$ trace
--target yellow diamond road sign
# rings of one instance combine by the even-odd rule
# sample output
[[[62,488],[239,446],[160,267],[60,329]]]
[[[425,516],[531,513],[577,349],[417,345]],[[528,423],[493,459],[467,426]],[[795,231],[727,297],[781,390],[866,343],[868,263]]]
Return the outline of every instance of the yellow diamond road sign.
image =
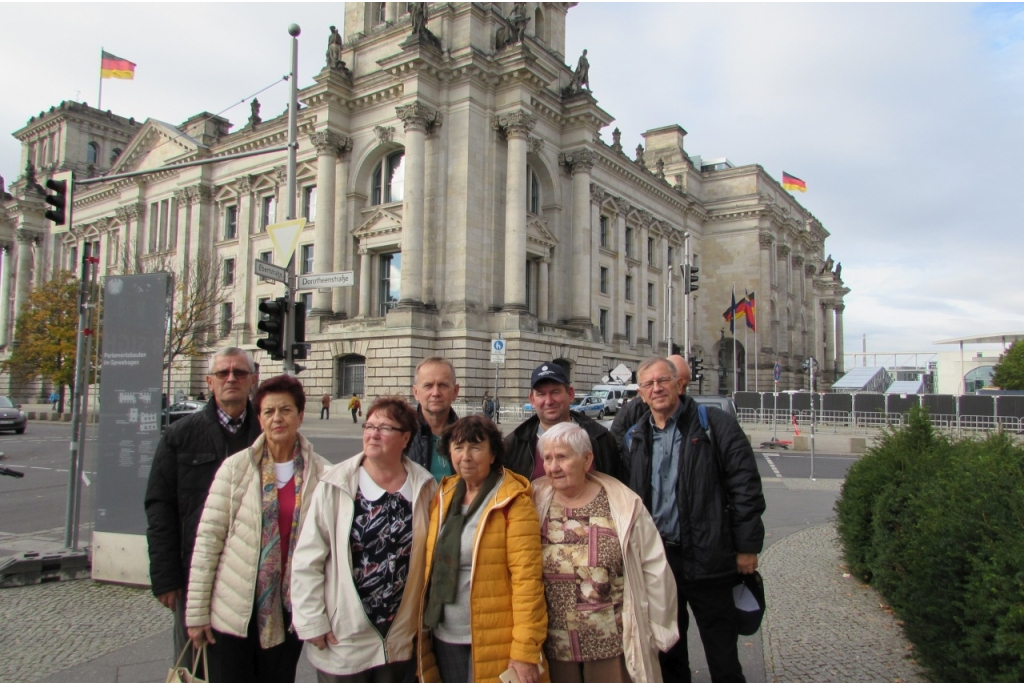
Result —
[[[302,231],[307,221],[305,218],[291,220],[268,225],[266,229],[276,249],[278,263],[287,265],[297,246]]]

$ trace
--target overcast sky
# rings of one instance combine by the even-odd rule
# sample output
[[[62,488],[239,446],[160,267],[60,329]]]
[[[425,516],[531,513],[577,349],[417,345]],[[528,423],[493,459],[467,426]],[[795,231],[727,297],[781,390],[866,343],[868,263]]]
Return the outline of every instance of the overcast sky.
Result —
[[[601,107],[617,119],[602,135],[607,142],[615,125],[623,131],[623,147],[632,151],[646,130],[678,122],[687,132],[688,153],[728,158],[738,165],[758,163],[779,180],[784,170],[805,180],[809,191],[797,198],[831,232],[825,250],[843,265],[842,277],[849,288],[845,316],[846,352],[860,351],[864,334],[869,352],[954,350],[931,345],[942,338],[1024,330],[1024,235],[1024,6],[1017,4],[788,4],[608,3],[582,2],[568,13],[566,60],[573,65],[584,47],[589,51],[591,87]],[[322,68],[329,25],[343,26],[343,3],[109,4],[0,4],[0,63],[4,64],[0,98],[0,131],[14,132],[40,111],[69,98],[97,105],[100,48],[138,64],[135,81],[105,80],[102,106],[123,115],[179,123],[202,110],[218,113],[280,79],[289,69],[288,23],[301,24],[300,87]],[[0,173],[9,182],[20,174],[20,146],[12,136],[0,136]],[[264,119],[284,111],[288,86],[283,81],[259,95]],[[248,116],[247,103],[223,114],[240,126]]]

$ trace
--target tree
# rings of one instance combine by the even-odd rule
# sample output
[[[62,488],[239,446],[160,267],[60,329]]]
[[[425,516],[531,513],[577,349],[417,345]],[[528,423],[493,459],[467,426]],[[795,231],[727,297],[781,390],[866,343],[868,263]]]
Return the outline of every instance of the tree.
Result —
[[[1024,342],[1016,341],[1011,346],[1000,358],[999,362],[995,365],[992,380],[992,384],[1004,390],[1024,390]]]
[[[15,383],[22,384],[44,377],[60,387],[60,410],[63,411],[65,386],[74,389],[77,334],[79,315],[78,307],[79,279],[71,271],[58,271],[53,279],[43,284],[29,295],[24,309],[17,319],[13,350],[11,356],[2,363],[3,370],[11,374]]]

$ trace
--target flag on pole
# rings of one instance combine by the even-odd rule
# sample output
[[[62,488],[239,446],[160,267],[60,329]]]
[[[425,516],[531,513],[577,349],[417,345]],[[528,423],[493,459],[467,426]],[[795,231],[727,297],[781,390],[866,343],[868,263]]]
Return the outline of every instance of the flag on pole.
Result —
[[[130,80],[134,79],[134,75],[136,64],[124,59],[102,50],[101,63],[101,79],[108,78],[125,79]]]
[[[735,334],[735,327],[736,309],[737,307],[735,297],[735,290],[732,291],[731,310],[734,314],[730,320],[730,333]]]
[[[782,184],[783,188],[790,191],[795,190],[801,192],[807,192],[806,183],[802,180],[783,171],[782,174]]]
[[[744,306],[747,326],[756,332],[756,313],[755,294],[752,292],[746,295]]]

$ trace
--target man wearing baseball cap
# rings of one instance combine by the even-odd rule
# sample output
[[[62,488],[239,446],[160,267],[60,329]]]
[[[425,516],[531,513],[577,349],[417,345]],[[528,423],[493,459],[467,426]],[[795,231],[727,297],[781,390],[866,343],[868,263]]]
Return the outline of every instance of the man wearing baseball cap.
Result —
[[[531,390],[529,396],[535,415],[526,421],[505,438],[506,449],[505,466],[531,480],[544,475],[543,461],[537,450],[537,440],[547,430],[560,423],[571,421],[584,428],[590,438],[594,454],[594,470],[617,477],[619,461],[615,442],[608,430],[582,414],[570,410],[575,394],[564,369],[554,362],[547,362],[535,368],[531,376]]]

